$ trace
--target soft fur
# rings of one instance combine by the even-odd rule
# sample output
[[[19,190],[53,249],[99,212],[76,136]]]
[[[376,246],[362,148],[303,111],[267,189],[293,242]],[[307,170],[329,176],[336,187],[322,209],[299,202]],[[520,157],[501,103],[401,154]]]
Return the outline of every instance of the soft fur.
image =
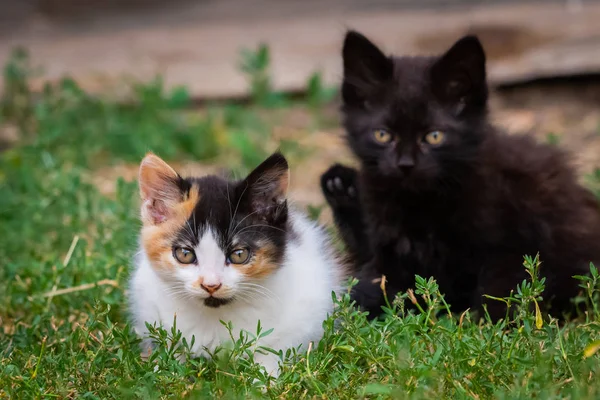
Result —
[[[195,355],[205,355],[229,339],[227,330],[220,321],[232,322],[235,338],[242,329],[254,335],[259,320],[264,331],[273,328],[273,333],[259,340],[259,345],[279,350],[301,346],[305,351],[310,341],[318,341],[323,333],[322,323],[333,310],[332,292],[340,290],[344,277],[342,270],[336,261],[325,232],[301,214],[289,209],[285,196],[289,178],[287,162],[281,154],[275,153],[243,180],[234,183],[215,176],[184,179],[156,155],[149,155],[143,160],[140,169],[140,189],[142,200],[142,216],[141,249],[136,261],[136,269],[131,281],[131,305],[136,328],[141,335],[147,336],[146,322],[158,324],[169,330],[176,314],[177,327],[190,343],[192,336],[196,339],[192,350]],[[256,353],[256,358],[272,374],[278,374],[278,358],[272,354],[264,355]],[[229,255],[233,249],[249,249],[251,256],[245,264],[234,264]],[[175,257],[179,247],[195,252],[196,261],[184,265]]]
[[[540,253],[542,276],[547,278],[543,304],[552,306],[555,317],[571,308],[570,298],[577,294],[577,282],[571,276],[586,273],[590,261],[600,261],[600,209],[597,199],[578,183],[567,156],[556,147],[537,143],[529,137],[507,135],[490,125],[487,116],[488,89],[486,84],[485,53],[478,39],[472,36],[462,38],[441,56],[421,57],[388,57],[361,34],[352,31],[347,34],[343,49],[344,72],[342,112],[349,145],[360,161],[360,171],[339,165],[334,166],[322,176],[323,191],[333,210],[336,222],[356,266],[359,282],[352,296],[373,316],[380,314],[383,298],[377,278],[387,276],[389,296],[414,286],[414,274],[435,277],[453,310],[480,309],[485,299],[482,295],[506,296],[526,277],[522,256]],[[506,307],[500,302],[487,301],[491,317],[504,317]],[[426,134],[443,132],[443,143],[433,145],[427,142]]]

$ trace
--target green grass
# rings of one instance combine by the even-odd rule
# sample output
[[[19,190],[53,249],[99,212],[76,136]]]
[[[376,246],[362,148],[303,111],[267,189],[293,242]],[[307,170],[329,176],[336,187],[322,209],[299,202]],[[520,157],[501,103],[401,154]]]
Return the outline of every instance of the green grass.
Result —
[[[27,68],[25,58],[18,58],[4,70],[9,87],[1,103],[2,123],[17,126],[22,136],[19,144],[0,154],[0,398],[251,398],[401,398],[596,399],[600,397],[600,359],[597,351],[600,346],[599,276],[594,267],[589,277],[581,277],[582,295],[577,301],[582,312],[577,320],[561,327],[553,318],[535,312],[543,293],[543,279],[537,279],[538,260],[529,258],[523,263],[533,278],[516,286],[511,303],[511,322],[494,324],[473,319],[469,314],[450,317],[434,280],[418,279],[416,291],[391,300],[388,318],[371,324],[342,298],[334,316],[325,322],[325,338],[307,353],[288,351],[280,379],[270,381],[252,360],[255,347],[252,337],[235,338],[235,343],[216,352],[214,360],[194,359],[182,364],[175,359],[187,349],[186,342],[177,348],[178,331],[152,330],[160,345],[149,361],[140,359],[138,341],[127,322],[126,291],[139,226],[136,183],[118,182],[115,197],[104,197],[86,178],[93,168],[113,163],[138,162],[145,152],[153,149],[169,160],[200,160],[224,163],[240,173],[258,163],[268,152],[262,145],[269,134],[268,122],[258,116],[257,108],[278,105],[282,97],[272,96],[264,74],[264,53],[247,66],[256,87],[253,103],[247,106],[215,106],[201,116],[188,113],[189,97],[184,89],[166,92],[159,81],[136,87],[130,103],[124,104],[87,95],[70,80],[48,87],[39,99],[26,90]],[[315,108],[332,98],[316,77],[309,86],[308,106]],[[416,296],[422,298],[423,309],[408,313],[404,305]],[[590,185],[597,189],[600,175],[590,176]],[[310,215],[317,216],[321,208],[311,207]]]

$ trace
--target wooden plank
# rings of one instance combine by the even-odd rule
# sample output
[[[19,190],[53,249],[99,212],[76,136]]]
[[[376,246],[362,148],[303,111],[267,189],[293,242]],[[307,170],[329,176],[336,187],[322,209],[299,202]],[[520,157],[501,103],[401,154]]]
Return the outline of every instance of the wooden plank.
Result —
[[[281,19],[273,16],[276,10],[265,14],[271,17],[226,18],[211,20],[205,16],[200,24],[189,18],[175,19],[166,15],[164,22],[156,14],[129,25],[122,20],[111,27],[111,19],[104,20],[107,25],[98,30],[103,20],[98,20],[89,28],[82,24],[76,29],[65,29],[58,23],[38,21],[11,34],[0,37],[0,65],[6,62],[13,47],[19,45],[29,48],[34,64],[44,67],[45,79],[56,80],[66,75],[73,77],[87,90],[94,92],[119,91],[124,87],[122,79],[147,81],[159,74],[163,75],[167,86],[186,85],[194,97],[203,98],[245,96],[248,84],[238,68],[240,49],[253,48],[260,42],[266,42],[271,48],[273,81],[277,90],[302,90],[310,74],[320,69],[327,83],[336,84],[340,77],[340,48],[345,30],[350,27],[362,31],[388,52],[403,54],[435,53],[442,50],[464,33],[471,31],[480,35],[488,51],[490,80],[495,84],[509,83],[538,77],[600,72],[600,3],[583,3],[577,8],[568,8],[562,3],[553,3],[477,6],[439,11],[425,10],[353,10],[341,13],[298,13],[298,17]],[[38,79],[33,84],[39,88],[43,79]]]

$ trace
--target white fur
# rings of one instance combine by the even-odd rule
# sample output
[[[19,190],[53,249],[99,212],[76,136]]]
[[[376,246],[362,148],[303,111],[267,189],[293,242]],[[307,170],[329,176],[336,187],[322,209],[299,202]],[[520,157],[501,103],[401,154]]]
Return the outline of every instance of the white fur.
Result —
[[[136,329],[140,335],[147,335],[145,322],[161,324],[166,329],[172,328],[173,318],[177,314],[177,327],[190,343],[191,337],[196,337],[192,352],[198,356],[206,356],[205,348],[210,351],[229,340],[228,331],[219,321],[232,322],[235,337],[239,337],[239,329],[255,334],[258,320],[260,320],[263,331],[273,328],[273,333],[260,339],[258,344],[277,350],[283,350],[301,345],[303,350],[307,349],[309,342],[319,340],[323,332],[322,323],[333,310],[332,291],[338,293],[343,286],[344,273],[334,256],[325,232],[315,224],[299,213],[290,210],[291,225],[294,236],[288,243],[284,260],[280,268],[264,279],[252,283],[261,285],[260,292],[245,293],[241,275],[231,267],[223,267],[226,257],[218,247],[211,231],[205,232],[196,250],[199,266],[188,266],[177,270],[175,276],[164,276],[158,274],[151,264],[143,250],[136,261],[136,268],[131,281],[131,305]],[[200,276],[214,283],[220,283],[231,288],[238,298],[231,303],[215,308],[204,306],[202,299],[208,296],[205,291],[188,286]],[[278,375],[278,358],[272,354],[264,355],[256,353],[255,359],[264,365],[268,373]],[[179,295],[172,293],[177,285],[185,285]]]

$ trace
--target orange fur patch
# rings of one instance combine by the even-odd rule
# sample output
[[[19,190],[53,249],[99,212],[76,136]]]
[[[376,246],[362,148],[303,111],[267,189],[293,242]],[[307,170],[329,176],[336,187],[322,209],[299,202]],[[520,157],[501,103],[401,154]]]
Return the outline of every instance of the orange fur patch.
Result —
[[[259,250],[254,253],[251,263],[242,265],[233,265],[233,267],[238,269],[241,273],[250,278],[259,279],[265,278],[274,272],[280,266],[275,261],[277,252],[275,246],[268,244],[266,246],[261,246]]]
[[[174,269],[181,265],[172,258],[172,246],[173,240],[179,231],[183,228],[193,211],[200,198],[197,186],[193,185],[190,190],[188,195],[184,200],[172,207],[168,220],[160,224],[153,224],[146,219],[143,219],[143,227],[141,232],[142,244],[152,264],[155,268]]]

